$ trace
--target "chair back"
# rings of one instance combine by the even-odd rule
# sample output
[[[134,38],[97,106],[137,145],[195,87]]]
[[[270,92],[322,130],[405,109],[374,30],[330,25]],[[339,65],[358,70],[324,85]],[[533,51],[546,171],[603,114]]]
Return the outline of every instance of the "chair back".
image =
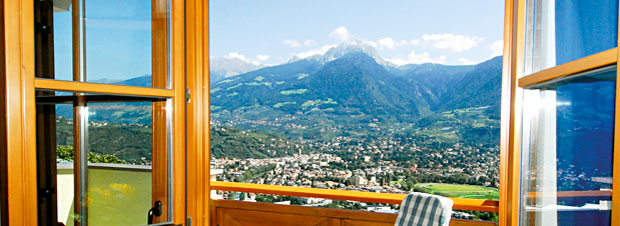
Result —
[[[395,223],[395,226],[448,226],[451,217],[453,202],[451,199],[440,196],[423,193],[414,193],[416,192],[408,194],[401,204],[398,217]]]

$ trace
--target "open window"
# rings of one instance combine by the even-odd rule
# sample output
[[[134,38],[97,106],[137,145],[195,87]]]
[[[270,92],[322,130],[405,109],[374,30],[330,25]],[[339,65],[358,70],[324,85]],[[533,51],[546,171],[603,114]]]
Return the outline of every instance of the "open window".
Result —
[[[38,225],[139,225],[163,223],[171,223],[174,209],[172,160],[174,132],[175,92],[172,84],[175,78],[170,69],[170,0],[114,1],[87,0],[56,0],[52,1],[35,1],[35,60],[37,167]]]
[[[521,131],[517,131],[515,136],[521,138],[521,149],[519,210],[518,225],[617,225],[617,205],[617,188],[611,186],[618,182],[617,155],[618,128],[615,128],[618,112],[617,89],[618,1],[556,1],[552,0],[544,1],[527,0],[517,2],[524,14],[518,23],[524,23],[523,42],[524,48],[518,50],[517,57],[522,56],[523,63],[516,73],[521,89],[516,89],[517,113],[522,115]]]

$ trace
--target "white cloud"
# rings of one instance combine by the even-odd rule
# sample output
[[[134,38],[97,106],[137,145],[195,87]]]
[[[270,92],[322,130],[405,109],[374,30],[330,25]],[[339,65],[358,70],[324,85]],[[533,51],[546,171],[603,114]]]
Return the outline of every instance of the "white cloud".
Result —
[[[504,48],[503,40],[499,40],[494,42],[490,45],[490,49],[492,52],[492,56],[498,56],[503,55],[503,46]]]
[[[305,58],[319,54],[324,54],[330,49],[334,47],[336,47],[336,45],[325,45],[320,48],[298,53],[298,54],[295,55],[299,58]]]
[[[372,41],[366,41],[368,42],[364,42],[366,43],[374,48],[378,48],[376,47],[378,46],[376,42]]]
[[[288,46],[295,48],[299,47],[301,46],[299,41],[295,40],[284,40],[283,43]]]
[[[413,44],[414,46],[419,44],[420,42],[420,40],[418,39],[412,39],[411,42],[412,46]]]
[[[404,40],[399,41],[401,42],[396,41],[389,37],[387,37],[379,40],[377,41],[378,45],[381,49],[385,48],[389,49],[393,49],[400,46],[404,45],[408,42]]]
[[[313,45],[315,42],[314,40],[305,40],[304,42],[304,46],[308,47],[309,46]]]
[[[464,58],[459,58],[458,60],[461,64],[462,65],[472,65],[476,63],[468,59]]]
[[[469,50],[475,46],[485,38],[474,36],[468,36],[446,33],[441,34],[424,34],[422,37],[423,41],[430,42],[432,46],[438,49],[447,49],[454,52],[461,52],[467,50]]]
[[[264,55],[258,54],[256,57],[257,59],[261,61],[265,61],[269,59],[270,56],[266,55]]]
[[[235,59],[235,58],[249,63],[250,61],[243,55],[236,52],[231,52],[224,58],[231,59]]]
[[[346,41],[350,39],[351,37],[351,35],[346,27],[342,26],[340,26],[332,31],[329,35],[329,37],[335,39],[339,41]]]
[[[231,52],[226,56],[223,58],[228,59],[236,59],[249,63],[256,65],[260,65],[260,62],[256,60],[251,60],[247,58],[246,57],[245,55],[237,53],[238,52]],[[260,60],[261,57],[265,57],[269,58],[269,56],[265,55],[257,55],[257,58]]]
[[[414,64],[432,63],[445,64],[447,56],[441,56],[437,58],[432,58],[428,52],[424,52],[420,54],[416,53],[415,51],[411,51],[409,55],[408,54],[408,59],[394,58],[396,59],[385,59],[388,61],[397,65]]]

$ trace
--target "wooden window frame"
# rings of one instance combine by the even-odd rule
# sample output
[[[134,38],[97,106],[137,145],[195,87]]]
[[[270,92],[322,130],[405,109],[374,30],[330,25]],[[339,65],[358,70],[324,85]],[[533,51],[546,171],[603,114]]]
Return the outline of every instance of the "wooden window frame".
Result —
[[[526,0],[506,0],[504,40],[504,62],[502,86],[501,132],[500,167],[500,196],[499,221],[500,225],[519,225],[520,200],[521,146],[521,129],[522,119],[521,111],[523,107],[522,98],[523,88],[529,86],[546,82],[567,76],[611,65],[619,65],[620,52],[617,47],[588,56],[560,65],[527,75],[523,76],[525,34]],[[612,180],[614,187],[611,192],[612,199],[611,226],[620,226],[620,189],[614,188],[620,185],[620,81],[620,70],[617,70],[616,81],[614,132],[613,163]]]
[[[37,225],[37,197],[35,127],[35,89],[56,90],[119,95],[128,95],[150,97],[163,97],[172,99],[172,132],[173,136],[172,159],[172,183],[174,207],[170,221],[174,224],[185,224],[185,208],[186,204],[185,185],[185,105],[186,101],[185,78],[185,6],[183,1],[171,0],[170,47],[171,89],[123,86],[70,81],[62,81],[34,78],[34,26],[33,1],[7,0],[2,3],[3,39],[1,50],[4,57],[2,61],[3,77],[3,96],[5,116],[3,120],[3,135],[6,135],[6,141],[1,150],[6,151],[1,159],[6,176],[2,181],[7,199],[1,211],[7,211],[6,215],[2,214],[2,221],[12,225]]]
[[[176,202],[172,220],[176,224],[186,224],[185,216],[190,217],[193,225],[209,225],[209,181],[204,179],[209,176],[209,95],[208,2],[197,0],[176,1],[172,0],[172,42],[171,63],[174,76],[171,93],[159,90],[154,93],[168,97],[172,95],[174,112],[173,198]],[[105,89],[118,88],[117,93],[123,95],[143,95],[145,90],[105,85],[96,84],[79,90],[56,82],[43,81],[34,78],[33,1],[7,0],[2,4],[3,31],[2,50],[4,54],[2,61],[5,109],[5,143],[2,155],[6,177],[1,185],[6,187],[9,209],[3,208],[7,213],[9,225],[36,225],[36,169],[33,165],[36,161],[35,141],[31,138],[35,129],[34,120],[34,88],[49,89],[64,89],[68,91],[95,92]],[[581,59],[520,78],[523,61],[525,0],[505,0],[504,63],[502,85],[500,175],[499,225],[517,225],[519,213],[520,146],[521,112],[520,87],[605,65],[617,64],[620,53],[617,49],[593,55],[589,60]],[[612,194],[612,226],[620,226],[620,189],[613,189]],[[615,112],[614,144],[620,143],[620,111]],[[614,145],[614,166],[620,165],[620,145]],[[620,184],[620,167],[613,167],[613,184]],[[616,106],[620,106],[620,83],[616,85]],[[191,94],[191,99],[185,110],[185,87]],[[183,81],[180,75],[186,75],[188,81]],[[177,150],[184,150],[187,141],[187,153]],[[191,169],[185,174],[185,167]],[[615,60],[610,56],[615,52]]]

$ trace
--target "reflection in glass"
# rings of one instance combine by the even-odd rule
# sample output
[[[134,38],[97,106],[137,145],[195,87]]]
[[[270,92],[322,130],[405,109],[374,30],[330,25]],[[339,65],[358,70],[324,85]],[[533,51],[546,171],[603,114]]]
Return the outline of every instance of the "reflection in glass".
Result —
[[[88,139],[89,155],[103,158],[107,157],[115,159],[108,161],[114,163],[140,165],[152,165],[152,105],[150,102],[134,102],[132,103],[98,103],[88,104]]]
[[[165,64],[167,64],[166,57],[166,1],[136,0],[84,0],[86,23],[85,31],[86,55],[86,77],[88,82],[107,83],[136,86],[156,87],[167,88]],[[153,58],[153,54],[157,54],[157,58]],[[152,15],[153,10],[156,14]]]
[[[72,28],[71,1],[63,0],[54,0],[53,27],[53,33],[54,37],[59,37],[53,39],[54,57],[54,79],[61,80],[73,80],[72,53]]]
[[[523,139],[522,206],[521,216],[523,225],[610,225],[614,114],[616,69],[610,68],[578,76],[532,87],[525,94]]]
[[[580,0],[527,0],[526,31],[525,39],[526,45],[525,74],[529,74],[600,52],[617,46],[618,22],[618,1],[610,0],[584,1]]]
[[[73,66],[72,62],[73,58],[72,40],[72,6],[70,0],[53,0],[51,1],[35,1],[34,9],[35,37],[35,62],[37,66],[35,72],[35,77],[62,80],[73,80]]]
[[[156,98],[134,97],[92,94],[87,95],[61,92],[37,91],[38,137],[51,137],[49,133],[55,134],[54,148],[51,153],[55,154],[53,159],[57,168],[51,176],[57,180],[56,192],[58,217],[53,219],[41,220],[55,225],[58,221],[66,225],[74,225],[78,222],[82,225],[147,225],[147,214],[155,201],[162,201],[163,205],[162,216],[153,219],[154,223],[168,222],[170,214],[169,201],[170,193],[168,152],[171,142],[169,135],[170,113],[166,110],[170,100]],[[37,158],[41,158],[50,152],[50,148],[39,145]],[[51,131],[46,130],[50,125],[43,116],[54,118],[55,125]],[[84,208],[75,205],[74,199],[82,200]],[[47,172],[44,165],[39,161],[40,172]],[[85,156],[79,159],[78,155]],[[45,180],[39,179],[39,183]]]
[[[73,117],[71,111],[64,111],[67,109],[71,110],[72,106],[71,104],[57,104],[55,107],[56,111],[56,115],[55,119],[56,125],[55,131],[56,135],[56,151],[57,173],[56,182],[58,190],[57,199],[58,222],[62,222],[66,225],[73,224],[74,218],[74,205],[73,201],[74,195],[74,190],[73,155],[74,148],[73,135]]]

